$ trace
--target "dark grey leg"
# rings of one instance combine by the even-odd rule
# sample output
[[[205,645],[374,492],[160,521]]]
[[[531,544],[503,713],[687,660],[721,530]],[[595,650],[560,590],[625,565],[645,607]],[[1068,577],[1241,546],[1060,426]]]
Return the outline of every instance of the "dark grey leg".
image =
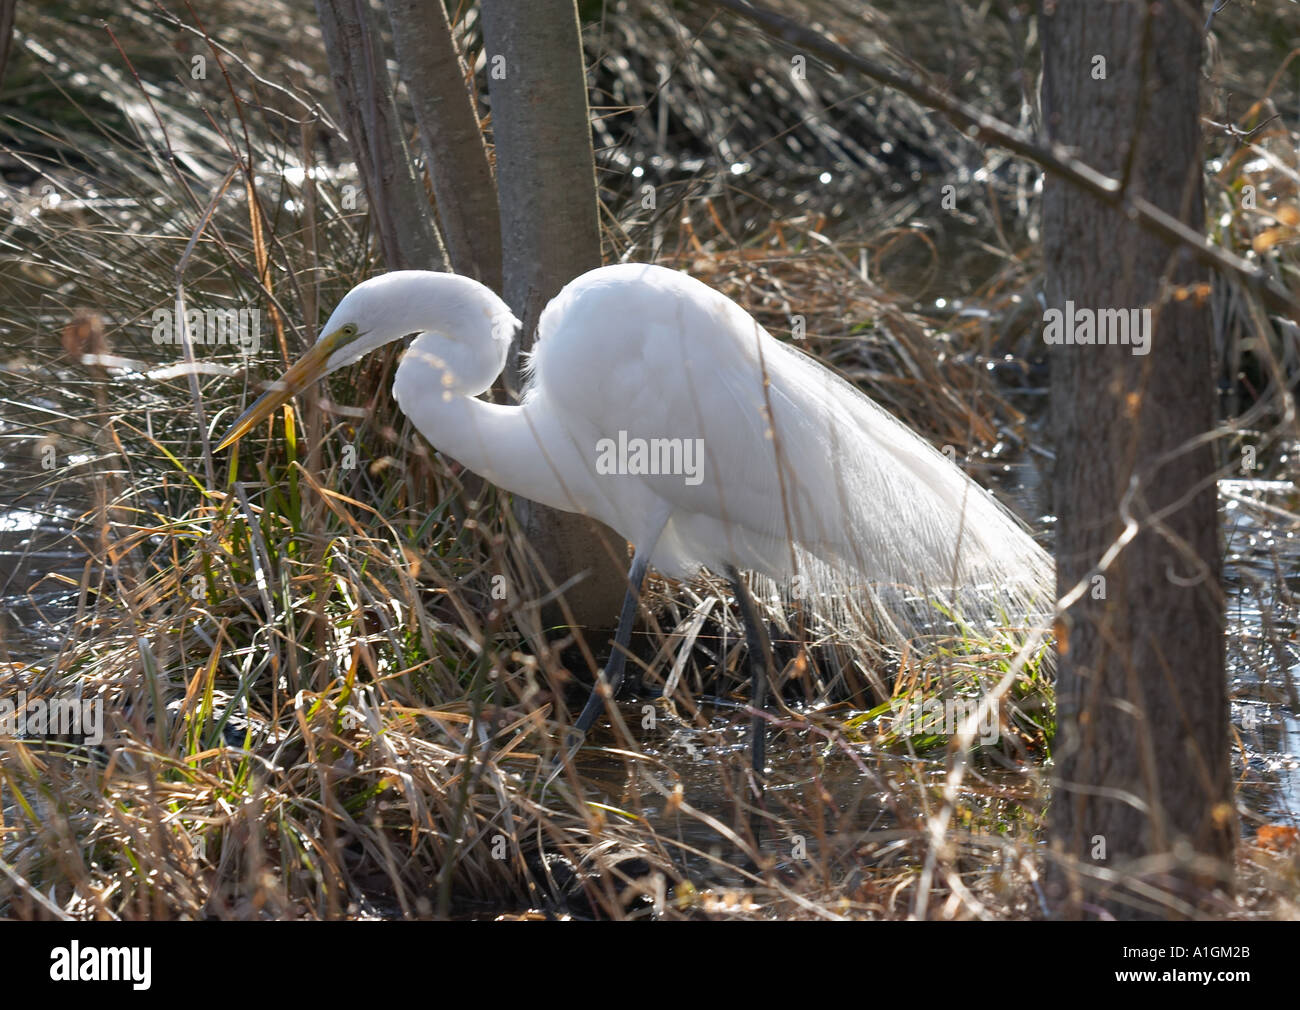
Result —
[[[604,701],[600,687],[601,682],[608,683],[615,698],[622,682],[629,642],[636,615],[640,592],[648,566],[647,556],[639,551],[634,559],[628,578],[629,587],[623,604],[615,637],[606,667],[599,675],[583,710],[566,739],[570,756],[580,747],[586,734],[604,709]]]
[[[767,674],[771,653],[770,645],[765,627],[759,619],[751,596],[735,568],[729,566],[727,572],[740,610],[745,632],[752,683],[751,706],[757,713],[752,717],[751,732],[751,760],[756,782],[761,790],[765,777],[766,721],[760,713],[766,709]]]

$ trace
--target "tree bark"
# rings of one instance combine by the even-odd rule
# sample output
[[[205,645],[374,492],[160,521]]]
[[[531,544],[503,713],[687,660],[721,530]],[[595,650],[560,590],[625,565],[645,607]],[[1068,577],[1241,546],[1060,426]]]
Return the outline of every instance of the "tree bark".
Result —
[[[17,0],[0,0],[0,86],[2,88],[11,48]]]
[[[422,185],[415,177],[402,135],[375,18],[366,0],[315,0],[331,77],[352,152],[370,204],[370,212],[388,268],[447,270],[446,254],[431,221],[428,200]]]
[[[1207,305],[1196,296],[1174,299],[1174,291],[1208,280],[1206,269],[1120,212],[1051,175],[1044,189],[1044,242],[1048,309],[1151,309],[1150,352],[1144,355],[1125,345],[1052,345],[1051,417],[1057,457],[1054,477],[1059,594],[1086,586],[1058,623],[1056,776],[1050,821],[1054,863],[1047,880],[1055,914],[1072,917],[1102,909],[1119,917],[1167,917],[1209,887],[1229,881],[1235,828],[1229,767],[1228,713],[1214,455],[1209,441],[1193,442],[1215,427],[1212,337]],[[1199,3],[1175,0],[1160,3],[1045,0],[1042,9],[1044,126],[1049,138],[1084,152],[1093,168],[1127,180],[1129,189],[1203,234],[1204,219],[1198,89],[1204,15]],[[1127,515],[1139,530],[1112,558],[1102,560],[1125,532]],[[1139,893],[1138,881],[1166,890],[1171,900],[1153,901]]]
[[[514,0],[485,0],[481,3],[501,217],[505,299],[523,322],[522,335],[507,364],[507,385],[514,394],[519,390],[519,352],[531,346],[542,309],[567,281],[602,264],[598,204],[582,48],[576,8],[571,0],[519,3]],[[582,580],[563,594],[578,627],[610,629],[626,585],[626,543],[595,520],[521,502],[520,518],[545,574],[555,586],[582,574]]]
[[[500,216],[497,195],[468,71],[455,42],[447,12],[441,0],[386,0],[400,73],[407,90],[421,134],[442,233],[453,268],[499,292],[502,285]]]

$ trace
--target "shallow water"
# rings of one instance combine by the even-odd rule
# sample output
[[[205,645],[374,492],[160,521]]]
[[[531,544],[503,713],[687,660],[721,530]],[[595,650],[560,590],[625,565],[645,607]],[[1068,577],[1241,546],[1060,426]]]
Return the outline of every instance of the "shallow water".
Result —
[[[41,663],[57,647],[62,627],[75,613],[85,558],[76,548],[72,535],[74,518],[69,510],[55,506],[42,510],[21,507],[0,511],[0,653],[4,661]]]
[[[1227,592],[1227,660],[1233,721],[1247,756],[1243,767],[1237,766],[1246,811],[1264,820],[1295,823],[1300,810],[1300,707],[1296,700],[1300,680],[1300,611],[1295,594],[1300,590],[1300,527],[1266,507],[1295,511],[1298,491],[1290,481],[1225,481],[1221,483],[1225,540],[1225,585]]]

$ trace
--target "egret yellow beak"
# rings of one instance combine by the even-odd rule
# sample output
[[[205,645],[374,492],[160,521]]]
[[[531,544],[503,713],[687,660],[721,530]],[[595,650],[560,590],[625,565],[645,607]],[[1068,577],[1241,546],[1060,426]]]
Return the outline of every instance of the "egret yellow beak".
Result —
[[[235,443],[254,427],[272,415],[274,411],[325,374],[328,360],[337,349],[356,336],[345,329],[336,331],[319,340],[285,372],[283,376],[246,409],[227,432],[215,449],[219,451]]]

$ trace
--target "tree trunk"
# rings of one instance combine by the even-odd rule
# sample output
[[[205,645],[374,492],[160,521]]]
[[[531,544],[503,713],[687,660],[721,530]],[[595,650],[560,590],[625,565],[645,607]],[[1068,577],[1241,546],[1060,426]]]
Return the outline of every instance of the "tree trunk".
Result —
[[[401,132],[375,18],[366,0],[315,0],[331,77],[350,145],[370,203],[370,212],[388,268],[447,270],[446,254],[432,224],[426,192],[414,175]]]
[[[521,338],[507,365],[507,384],[513,393],[519,391],[519,352],[530,347],[542,309],[567,281],[602,264],[597,196],[581,39],[575,5],[571,2],[519,3],[515,0],[483,0],[481,7],[491,102],[504,259],[504,298],[524,323]],[[546,577],[555,586],[584,573],[582,580],[563,594],[578,627],[610,629],[626,586],[627,559],[624,541],[594,520],[545,508],[534,503],[522,503],[520,518]]]
[[[1054,864],[1048,882],[1055,913],[1071,917],[1102,909],[1120,917],[1163,917],[1179,913],[1136,893],[1138,879],[1191,901],[1206,888],[1229,881],[1235,828],[1228,758],[1228,713],[1214,455],[1210,443],[1192,441],[1215,428],[1212,337],[1207,305],[1198,297],[1173,298],[1173,290],[1208,280],[1204,268],[1114,210],[1049,175],[1043,197],[1048,309],[1151,309],[1149,354],[1139,354],[1133,345],[1057,344],[1051,347],[1051,415],[1057,458],[1054,479],[1059,593],[1067,594],[1081,581],[1086,588],[1058,624],[1056,780],[1050,816]],[[1119,3],[1102,0],[1045,0],[1042,8],[1044,125],[1050,139],[1081,151],[1087,161],[1202,233],[1204,224],[1198,88],[1204,14],[1197,2]],[[1112,559],[1101,560],[1125,531],[1126,515],[1140,530]]]
[[[3,85],[11,48],[17,0],[0,0],[0,86]]]
[[[405,84],[421,134],[443,236],[453,268],[499,292],[502,284],[500,217],[497,196],[468,70],[455,42],[443,2],[424,0],[386,0],[401,77]]]

